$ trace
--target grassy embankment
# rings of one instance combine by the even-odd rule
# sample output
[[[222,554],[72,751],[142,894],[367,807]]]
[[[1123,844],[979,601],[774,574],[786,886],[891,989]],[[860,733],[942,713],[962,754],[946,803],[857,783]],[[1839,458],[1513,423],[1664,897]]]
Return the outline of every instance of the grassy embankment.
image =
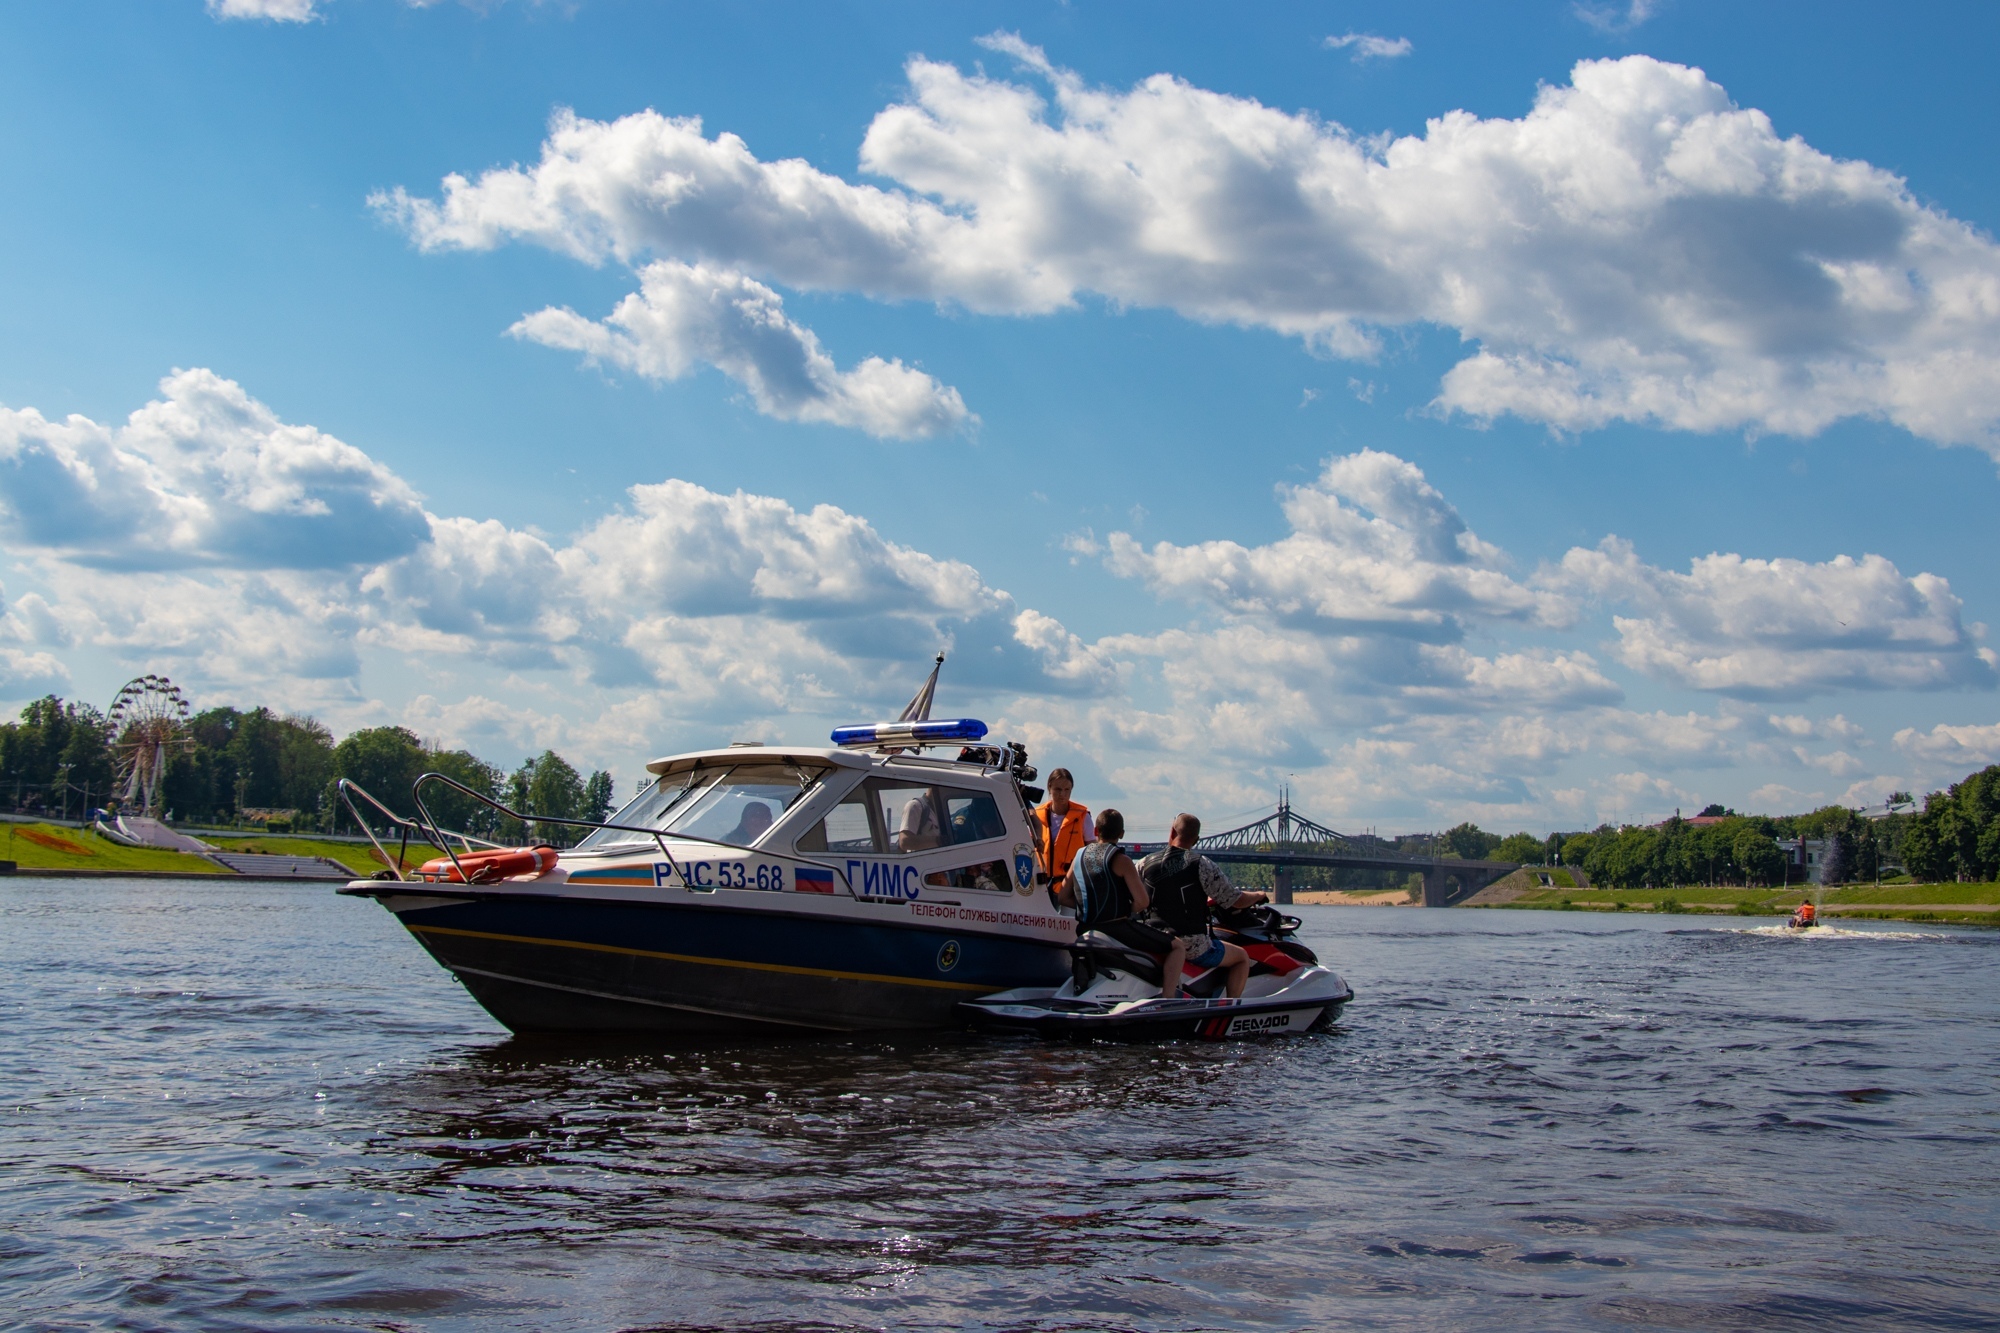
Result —
[[[1786,916],[1803,900],[1803,891],[1795,885],[1789,891],[1735,886],[1706,887],[1697,885],[1662,889],[1614,890],[1535,887],[1504,903],[1481,905],[1546,910],[1639,911],[1768,916]],[[1911,884],[1907,880],[1828,889],[1816,897],[1827,916],[1940,921],[2000,926],[2000,884]]]
[[[261,835],[246,837],[219,835],[203,835],[203,839],[224,852],[250,854],[274,854],[307,857],[325,857],[341,864],[360,875],[370,874],[386,865],[370,844],[320,840],[302,835]],[[434,850],[423,846],[412,846],[404,861],[405,868],[413,868],[437,854]],[[397,851],[393,844],[387,844],[392,855]]]
[[[166,871],[198,875],[231,873],[215,863],[194,855],[161,849],[125,847],[89,830],[56,825],[6,823],[0,838],[0,858],[14,860],[23,874],[42,869],[89,870],[111,873],[130,871]],[[217,837],[205,838],[222,851],[328,857],[359,873],[369,873],[383,864],[368,844],[322,841],[307,837],[259,836],[239,838]],[[415,865],[427,858],[428,850],[413,848],[405,865]]]
[[[38,869],[73,869],[105,871],[170,871],[193,874],[228,874],[222,867],[197,856],[161,849],[125,847],[89,830],[57,825],[7,823],[0,837],[0,858],[14,860],[23,873]]]

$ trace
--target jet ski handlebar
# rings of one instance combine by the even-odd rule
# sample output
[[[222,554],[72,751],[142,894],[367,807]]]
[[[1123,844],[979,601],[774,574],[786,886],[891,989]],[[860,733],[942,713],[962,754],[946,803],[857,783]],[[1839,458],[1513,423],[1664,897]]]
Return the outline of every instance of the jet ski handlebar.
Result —
[[[1234,910],[1221,910],[1216,913],[1216,923],[1224,929],[1239,932],[1263,932],[1275,938],[1283,938],[1294,934],[1302,924],[1301,918],[1279,912],[1274,906],[1265,903]]]

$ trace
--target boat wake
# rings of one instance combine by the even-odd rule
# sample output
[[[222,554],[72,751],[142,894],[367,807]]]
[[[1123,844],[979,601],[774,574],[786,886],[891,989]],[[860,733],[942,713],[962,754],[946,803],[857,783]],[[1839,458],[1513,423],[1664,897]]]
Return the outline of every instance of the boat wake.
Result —
[[[1945,932],[1896,929],[1889,923],[1884,923],[1885,928],[1860,929],[1848,927],[1824,925],[1802,930],[1780,924],[1744,927],[1705,927],[1710,933],[1732,933],[1807,940],[1817,939],[1920,940],[1937,940],[1958,938]]]

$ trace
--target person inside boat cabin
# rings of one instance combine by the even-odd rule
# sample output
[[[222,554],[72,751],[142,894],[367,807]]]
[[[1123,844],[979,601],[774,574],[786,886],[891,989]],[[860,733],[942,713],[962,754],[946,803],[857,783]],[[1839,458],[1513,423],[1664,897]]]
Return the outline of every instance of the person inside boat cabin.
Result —
[[[1076,908],[1078,937],[1088,930],[1097,930],[1140,952],[1163,957],[1163,995],[1176,995],[1186,954],[1177,938],[1136,918],[1150,907],[1150,896],[1130,856],[1118,845],[1125,829],[1121,812],[1108,808],[1095,816],[1094,839],[1076,854],[1056,896],[1057,904]]]
[[[899,852],[910,853],[933,849],[942,844],[943,838],[930,789],[923,789],[916,792],[905,804],[899,818],[896,834],[896,847]]]
[[[1237,889],[1215,863],[1194,850],[1200,836],[1199,818],[1182,812],[1171,825],[1167,849],[1147,855],[1137,866],[1150,903],[1149,922],[1171,933],[1190,964],[1201,968],[1220,967],[1226,969],[1226,995],[1239,998],[1247,981],[1250,963],[1243,948],[1217,940],[1211,930],[1211,904],[1222,911],[1266,902],[1264,893]],[[1178,972],[1171,974],[1163,994],[1170,998],[1178,992]]]
[[[1068,877],[1073,859],[1082,848],[1096,839],[1091,813],[1088,809],[1070,800],[1075,780],[1069,770],[1059,767],[1050,772],[1046,781],[1048,799],[1032,812],[1034,830],[1044,867],[1052,882],[1060,884]]]
[[[769,830],[774,821],[770,806],[758,801],[750,801],[743,807],[737,825],[720,841],[739,846],[749,846]]]

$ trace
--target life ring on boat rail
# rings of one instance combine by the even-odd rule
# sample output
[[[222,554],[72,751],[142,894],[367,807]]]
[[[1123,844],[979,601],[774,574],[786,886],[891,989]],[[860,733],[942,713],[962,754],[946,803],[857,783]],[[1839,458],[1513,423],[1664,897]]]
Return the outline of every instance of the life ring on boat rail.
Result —
[[[461,854],[455,863],[449,856],[428,860],[417,871],[418,879],[433,882],[484,884],[507,878],[542,874],[556,867],[559,853],[553,846],[541,845],[529,848],[510,848]]]

